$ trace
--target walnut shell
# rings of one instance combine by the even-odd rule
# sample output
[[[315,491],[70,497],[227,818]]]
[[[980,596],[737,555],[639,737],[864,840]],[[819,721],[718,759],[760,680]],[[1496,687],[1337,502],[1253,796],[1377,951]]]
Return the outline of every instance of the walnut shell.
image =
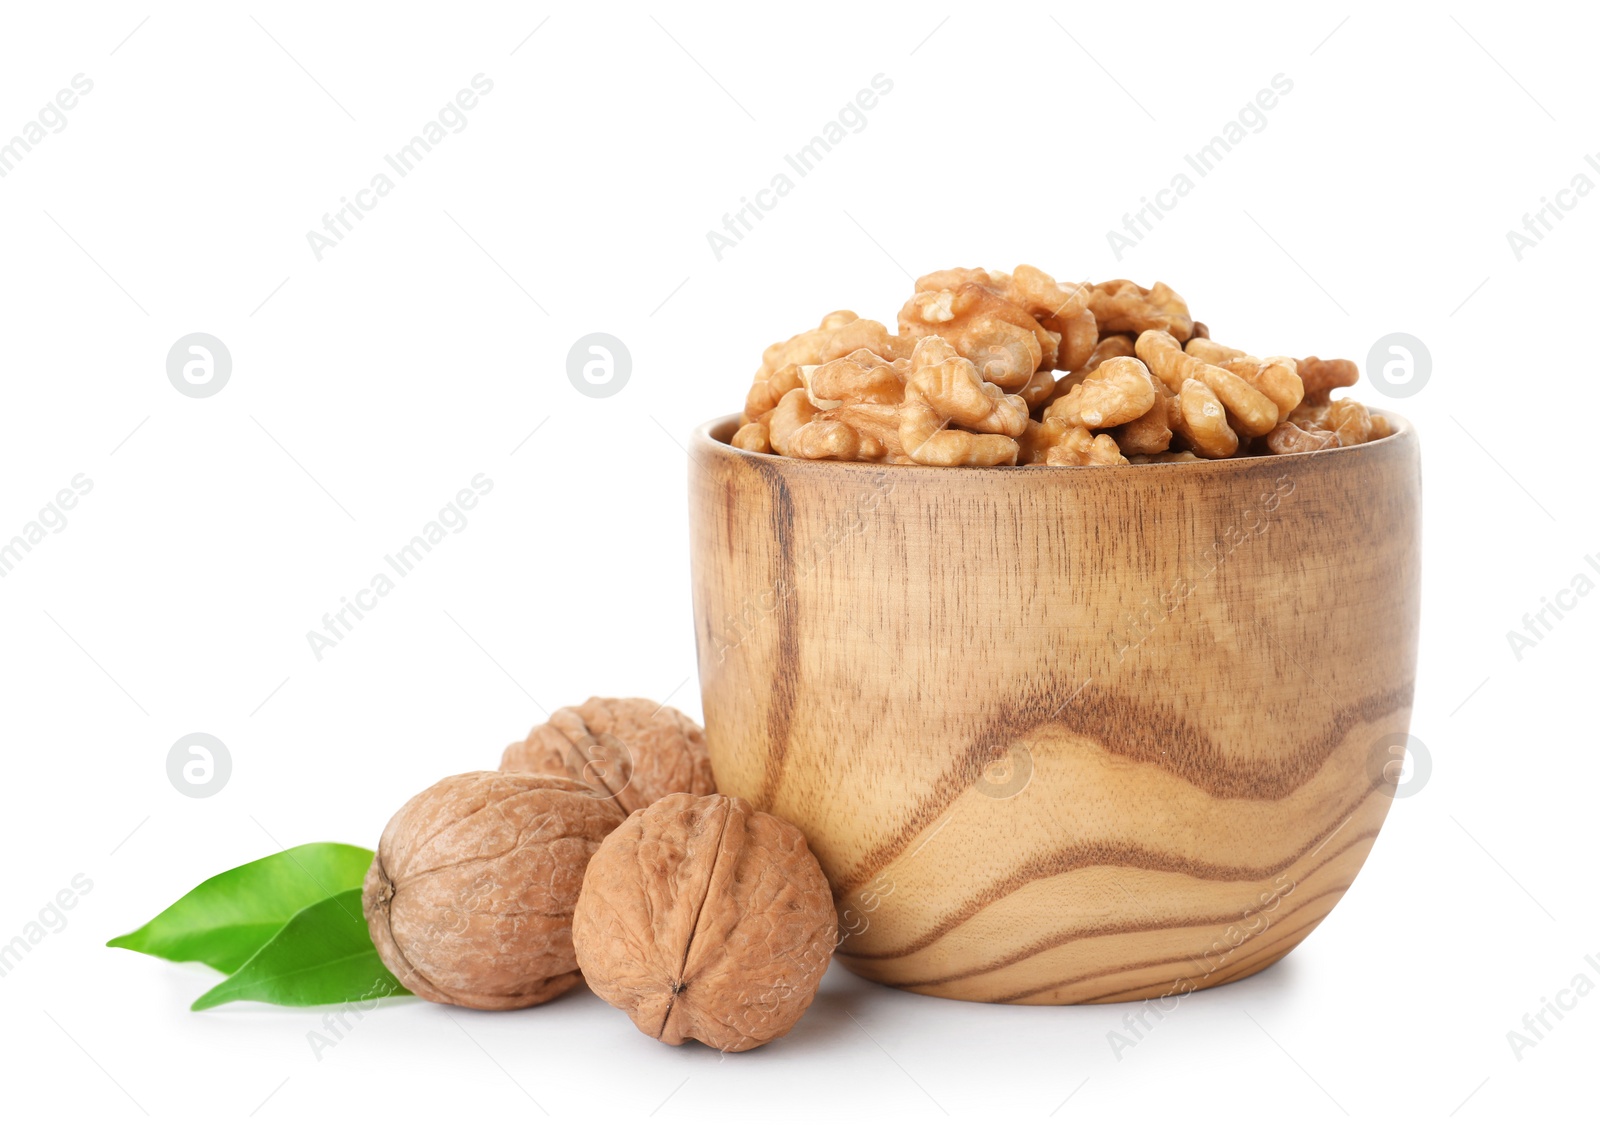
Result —
[[[668,794],[683,792],[700,796],[716,792],[703,730],[682,712],[648,699],[592,697],[581,706],[558,709],[547,723],[536,726],[523,741],[510,745],[503,754],[501,771],[561,775],[580,781],[615,799],[625,815],[648,806]]]
[[[409,991],[432,1001],[488,1010],[513,1009],[541,1003],[566,991],[580,980],[571,939],[572,915],[588,860],[622,818],[611,800],[565,777],[474,772],[446,778],[408,801],[387,825],[363,887],[363,905],[373,943],[385,965]]]
[[[574,917],[573,941],[584,977],[597,995],[628,1013],[642,1033],[676,1046],[691,1038],[724,1051],[750,1050],[788,1032],[811,1002],[837,941],[837,923],[829,885],[798,829],[733,797],[673,794],[630,816],[603,844],[590,863]]]

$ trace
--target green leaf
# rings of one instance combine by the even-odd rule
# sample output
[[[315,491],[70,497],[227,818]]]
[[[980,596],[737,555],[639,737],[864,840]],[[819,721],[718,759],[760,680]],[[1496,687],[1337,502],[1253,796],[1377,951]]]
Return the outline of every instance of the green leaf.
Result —
[[[200,961],[227,975],[236,971],[303,908],[344,890],[360,886],[373,858],[373,851],[336,843],[310,843],[253,861],[205,880],[140,929],[108,941],[107,946],[132,950],[175,961]]]
[[[374,999],[407,993],[383,965],[371,941],[362,908],[361,889],[352,888],[299,911],[235,973],[196,1000],[190,1009],[200,1011],[231,1001],[248,1000],[293,1006],[304,1006]]]

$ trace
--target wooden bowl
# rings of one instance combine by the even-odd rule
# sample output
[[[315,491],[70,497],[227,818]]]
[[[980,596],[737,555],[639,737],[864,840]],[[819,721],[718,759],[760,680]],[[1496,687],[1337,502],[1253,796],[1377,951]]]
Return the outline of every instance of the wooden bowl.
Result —
[[[1419,610],[1419,445],[1409,424],[1370,444],[1310,454],[1129,467],[952,469],[815,462],[742,452],[725,444],[736,423],[731,417],[700,428],[691,447],[692,565],[699,665],[707,737],[719,787],[803,829],[833,888],[840,916],[839,960],[857,975],[919,993],[995,1003],[1087,1003],[1174,996],[1252,975],[1282,958],[1334,908],[1367,856],[1393,797],[1393,750],[1410,723]]]

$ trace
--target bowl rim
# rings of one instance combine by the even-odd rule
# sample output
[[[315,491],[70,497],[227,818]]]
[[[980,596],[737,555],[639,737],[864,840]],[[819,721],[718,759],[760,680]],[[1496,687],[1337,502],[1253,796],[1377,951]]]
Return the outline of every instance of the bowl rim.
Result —
[[[731,437],[741,414],[729,414],[711,419],[696,427],[691,435],[691,446],[724,456],[733,456],[760,463],[839,471],[850,469],[875,475],[959,474],[1050,475],[1114,474],[1124,476],[1143,474],[1184,475],[1217,474],[1224,469],[1242,469],[1263,464],[1284,468],[1307,461],[1358,460],[1377,454],[1395,443],[1416,442],[1416,429],[1409,420],[1386,408],[1380,413],[1395,429],[1389,436],[1357,445],[1302,453],[1275,454],[1128,465],[1066,466],[1038,465],[964,466],[950,467],[914,464],[889,464],[859,461],[808,460],[771,453],[758,453],[734,447],[715,434],[722,432]]]

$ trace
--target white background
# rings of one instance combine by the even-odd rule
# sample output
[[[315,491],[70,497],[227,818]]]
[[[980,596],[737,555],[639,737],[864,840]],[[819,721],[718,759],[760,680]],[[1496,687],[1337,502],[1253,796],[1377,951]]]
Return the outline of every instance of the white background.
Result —
[[[94,88],[0,183],[4,409],[0,417],[0,539],[10,539],[80,472],[94,488],[0,584],[7,778],[0,790],[0,938],[18,932],[80,872],[94,889],[0,984],[0,1102],[14,1127],[28,1119],[323,1127],[336,1121],[727,1124],[1250,1122],[1503,1125],[1588,1107],[1600,1034],[1600,994],[1589,997],[1519,1062],[1505,1038],[1600,952],[1594,886],[1596,595],[1518,659],[1506,634],[1600,555],[1594,498],[1596,193],[1518,262],[1505,237],[1600,150],[1591,25],[1574,6],[1025,6],[434,7],[9,5],[0,34],[0,140],[18,130],[80,72]],[[1397,329],[1425,341],[1434,367],[1425,389],[1396,403],[1423,436],[1426,515],[1423,631],[1413,730],[1433,756],[1425,788],[1398,801],[1359,881],[1330,919],[1286,961],[1242,984],[1194,996],[1119,1061],[1106,1041],[1126,1007],[1032,1008],[953,1003],[882,990],[836,969],[791,1037],[746,1056],[656,1045],[585,990],[536,1010],[494,1016],[403,1001],[379,1008],[319,1063],[306,1042],[318,1013],[248,1005],[188,1013],[213,975],[102,947],[212,872],[311,839],[372,843],[399,803],[440,776],[486,766],[549,709],[597,694],[652,696],[699,715],[687,569],[684,436],[702,420],[737,409],[762,348],[840,306],[891,321],[917,273],[958,264],[1022,262],[1070,279],[1167,279],[1220,339],[1258,352],[1356,357]],[[305,637],[480,471],[495,485],[459,530],[320,661]],[[305,235],[480,72],[494,91],[320,263]],[[716,260],[705,236],[879,73],[894,90],[743,242]],[[1294,85],[1265,121],[1119,262],[1105,238],[1278,73]],[[195,801],[168,784],[167,748],[195,730],[221,737],[235,765],[222,793]],[[568,346],[597,329],[628,343],[634,371],[617,396],[585,397],[566,378]],[[216,397],[183,397],[165,376],[168,347],[195,330],[226,342],[234,370]]]

